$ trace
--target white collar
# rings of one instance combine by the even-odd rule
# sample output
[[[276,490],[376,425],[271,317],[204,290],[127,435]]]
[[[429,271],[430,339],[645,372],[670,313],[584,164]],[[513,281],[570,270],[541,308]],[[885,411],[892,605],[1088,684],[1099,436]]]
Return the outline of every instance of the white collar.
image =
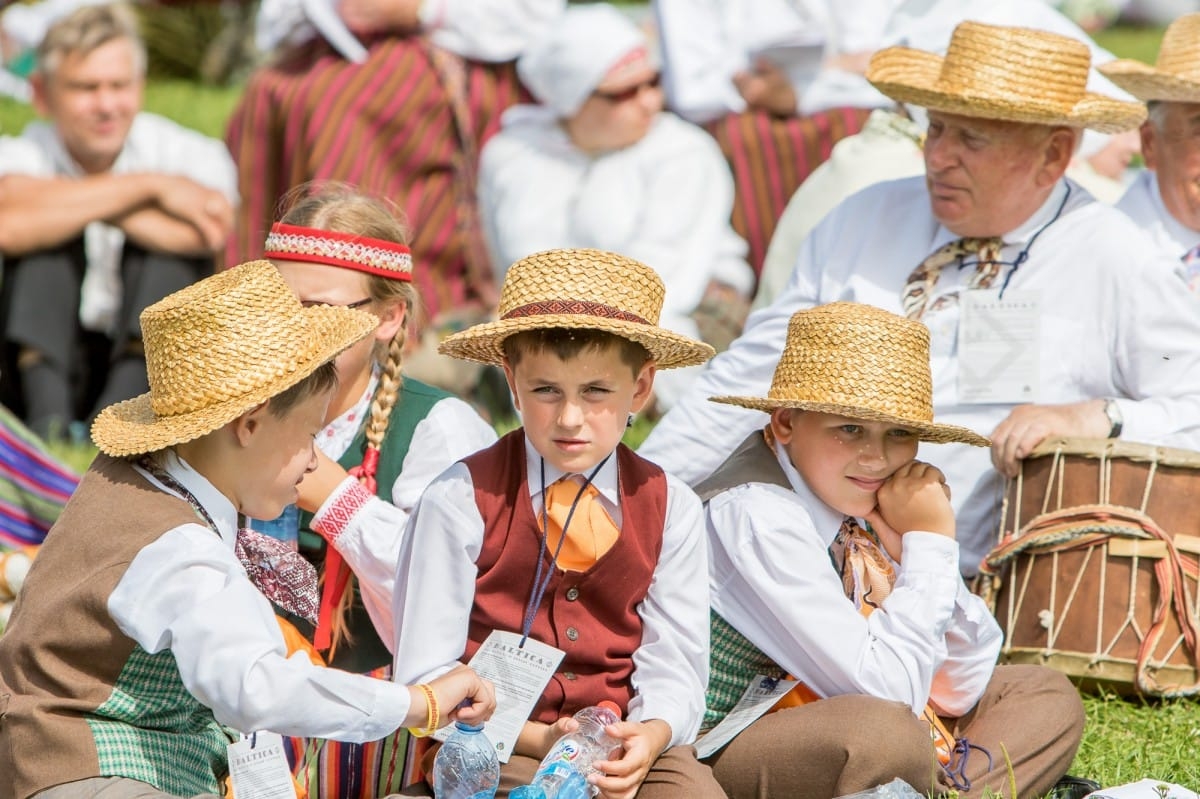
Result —
[[[774,442],[774,449],[776,457],[800,503],[809,512],[816,530],[827,547],[832,544],[840,529],[845,516],[828,505],[815,495],[793,465],[785,448],[778,442]]]
[[[1191,229],[1183,224],[1172,214],[1163,201],[1156,173],[1152,170],[1146,169],[1148,187],[1156,213],[1163,222],[1169,236],[1174,240],[1184,244],[1185,252],[1176,254],[1182,257],[1188,251],[1200,243],[1200,232]]]
[[[524,436],[525,444],[527,472],[527,481],[531,498],[539,504],[542,491],[542,463],[545,467],[545,487],[569,474],[558,469],[548,461],[535,449],[527,436]],[[619,476],[615,451],[604,462],[592,482],[602,497],[615,507],[620,508],[619,487]]]
[[[231,501],[224,495],[205,477],[193,468],[172,449],[168,449],[160,453],[152,456],[163,470],[191,493],[216,524],[222,540],[232,548],[235,542],[238,525],[238,514]],[[169,488],[135,463],[135,468],[166,493],[179,496],[175,491]]]

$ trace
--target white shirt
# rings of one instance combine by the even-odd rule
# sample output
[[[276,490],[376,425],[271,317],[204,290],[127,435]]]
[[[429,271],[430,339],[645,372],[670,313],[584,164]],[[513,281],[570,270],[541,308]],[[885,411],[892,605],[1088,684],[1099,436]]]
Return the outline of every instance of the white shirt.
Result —
[[[706,510],[713,609],[760,650],[822,697],[859,693],[906,703],[918,714],[931,699],[943,714],[958,718],[972,708],[982,694],[992,674],[1002,640],[1001,629],[983,601],[968,590],[958,572],[958,544],[936,533],[913,531],[904,534],[894,589],[878,610],[865,618],[847,598],[827,553],[844,517],[817,498],[796,471],[783,449],[776,445],[776,456],[793,490],[757,482],[737,486],[710,498]]]
[[[482,150],[478,192],[484,227],[500,281],[511,263],[534,252],[560,247],[589,247],[617,252],[648,264],[659,274],[667,288],[659,324],[684,336],[699,337],[692,315],[711,280],[726,283],[749,297],[755,278],[746,261],[746,243],[731,227],[734,187],[728,165],[711,135],[670,113],[660,113],[644,138],[627,148],[592,157],[576,148],[550,109],[522,105],[504,113],[502,128]],[[661,407],[670,407],[699,369],[660,372],[655,388]]]
[[[565,0],[423,0],[418,13],[422,27],[436,45],[466,58],[488,62],[502,62],[515,59],[534,39],[545,31],[550,23],[564,8]],[[257,48],[265,53],[283,44],[298,43],[317,35],[316,21],[330,40],[338,38],[327,27],[336,16],[336,0],[262,0],[256,20],[255,39]],[[336,22],[338,26],[344,31],[344,23]]]
[[[774,51],[777,55],[768,57],[786,70],[796,93],[800,113],[807,114],[839,106],[885,107],[892,103],[868,84],[862,76],[838,70],[821,68],[821,61],[829,55],[877,50],[894,0],[653,0],[663,57],[664,80],[668,107],[690,120],[703,123],[729,112],[741,113],[747,105],[733,83],[734,74],[750,69],[757,54]]]
[[[1043,206],[1026,223],[1005,235],[1001,259],[1012,262],[1040,228],[1045,228],[1009,282],[1009,290],[1036,291],[1040,298],[1040,403],[1067,403],[1114,396],[1124,417],[1123,439],[1193,449],[1200,448],[1200,303],[1186,291],[1177,273],[1178,261],[1160,250],[1121,212],[1097,202],[1070,181],[1061,181]],[[765,396],[785,341],[788,318],[797,310],[839,300],[865,302],[901,315],[900,294],[910,272],[930,253],[958,237],[934,220],[923,176],[873,185],[846,200],[816,227],[803,246],[788,285],[772,305],[751,315],[742,337],[709,364],[688,395],[658,423],[639,453],[693,484],[715,469],[749,432],[764,423],[762,413],[706,401],[716,395]],[[1003,478],[992,468],[988,450],[960,444],[922,445],[921,457],[945,471],[954,496],[964,574],[972,574],[996,539]],[[924,317],[930,328],[934,411],[938,420],[989,434],[1012,411],[1012,404],[972,405],[958,401],[957,303]],[[944,268],[931,298],[960,289],[970,274]],[[1067,198],[1058,221],[1051,221]]]
[[[647,595],[637,609],[643,625],[643,641],[633,655],[632,684],[635,694],[627,709],[629,720],[662,719],[672,727],[671,746],[693,741],[704,712],[704,693],[708,675],[709,638],[707,562],[699,500],[691,490],[668,474],[666,519],[660,556]],[[476,578],[476,562],[484,540],[484,523],[476,504],[469,468],[458,462],[432,483],[414,510],[402,546],[400,573],[404,575],[395,593],[396,647],[395,680],[426,681],[452,668],[465,651]],[[620,528],[621,524],[616,457],[610,457],[593,481],[607,510]],[[542,512],[541,458],[526,439],[527,480],[535,514]],[[545,463],[546,486],[563,476],[562,472]],[[527,584],[529,575],[519,575],[521,585]]]
[[[439,400],[416,426],[400,472],[392,486],[390,503],[368,493],[354,477],[347,477],[314,513],[312,526],[327,536],[357,577],[364,604],[378,634],[390,651],[393,647],[392,603],[402,536],[412,510],[430,482],[456,461],[496,442],[496,432],[468,404],[457,398],[450,397]],[[379,379],[376,371],[359,401],[318,435],[317,446],[334,461],[342,457],[368,419],[369,409]],[[347,492],[363,492],[362,503],[349,516],[338,511],[347,507]]]
[[[109,598],[107,609],[121,630],[151,655],[169,648],[175,658],[183,684],[200,702],[212,709],[217,721],[244,732],[269,729],[283,734],[360,742],[382,738],[402,725],[410,707],[409,689],[402,685],[314,665],[302,652],[290,658],[270,603],[254,587],[234,553],[238,514],[230,501],[204,477],[170,451],[163,465],[166,471],[193,494],[218,526],[219,536],[202,523],[188,523],[167,532],[136,555]],[[143,471],[143,475],[164,493],[174,493]]]
[[[1163,201],[1155,172],[1146,168],[1140,172],[1115,206],[1131,218],[1137,226],[1147,233],[1161,246],[1173,255],[1180,258],[1200,243],[1200,232],[1187,227],[1177,220],[1166,207]]]
[[[222,192],[233,204],[237,204],[237,170],[224,143],[149,112],[141,112],[136,116],[124,145],[111,170],[113,174],[156,173],[183,176],[209,188]],[[86,329],[109,333],[121,302],[120,260],[125,236],[119,228],[97,221],[86,226],[84,236],[88,265],[83,282],[80,305],[80,322]],[[45,121],[30,122],[18,137],[0,136],[0,175],[19,174],[43,178],[64,177],[83,178],[83,171],[66,150],[53,124]]]

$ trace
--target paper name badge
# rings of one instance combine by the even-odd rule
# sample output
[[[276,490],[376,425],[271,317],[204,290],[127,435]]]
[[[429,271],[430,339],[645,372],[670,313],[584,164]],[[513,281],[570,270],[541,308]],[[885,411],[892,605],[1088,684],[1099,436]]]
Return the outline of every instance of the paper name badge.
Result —
[[[296,799],[296,788],[284,754],[284,748],[281,736],[274,733],[259,732],[233,743],[228,746],[228,759],[233,792],[237,799]]]
[[[1002,298],[997,290],[963,291],[960,297],[961,313],[958,334],[958,399],[963,404],[1018,404],[1038,401],[1040,392],[1040,294],[1035,291],[1005,291]]]

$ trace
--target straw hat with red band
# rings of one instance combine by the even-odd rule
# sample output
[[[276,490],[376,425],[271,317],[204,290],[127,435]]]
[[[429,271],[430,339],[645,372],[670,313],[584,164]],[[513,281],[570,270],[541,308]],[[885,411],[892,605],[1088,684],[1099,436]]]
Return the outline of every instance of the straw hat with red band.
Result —
[[[438,348],[445,355],[497,366],[504,361],[503,340],[519,332],[542,329],[596,329],[630,340],[646,347],[660,370],[702,364],[715,354],[711,346],[658,326],[665,290],[658,273],[641,262],[615,253],[592,249],[559,249],[536,253],[514,263],[506,273],[500,300],[498,321],[480,324],[446,338]]]
[[[264,257],[271,259],[310,262],[342,267],[397,280],[411,281],[413,265],[411,250],[403,244],[362,236],[282,223],[274,223],[266,240]]]

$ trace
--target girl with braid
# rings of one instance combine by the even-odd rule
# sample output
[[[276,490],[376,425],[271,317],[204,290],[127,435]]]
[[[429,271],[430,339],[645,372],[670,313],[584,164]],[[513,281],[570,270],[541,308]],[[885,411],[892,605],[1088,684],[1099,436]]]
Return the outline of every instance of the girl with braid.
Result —
[[[405,228],[388,206],[345,185],[300,186],[285,199],[286,212],[267,237],[265,252],[305,306],[330,305],[362,309],[380,318],[374,334],[341,354],[335,362],[340,382],[317,440],[318,466],[299,484],[299,512],[285,513],[275,524],[289,524],[303,554],[312,560],[323,580],[317,625],[280,613],[328,665],[357,673],[391,676],[391,602],[402,533],[412,508],[428,483],[452,463],[496,441],[495,432],[466,402],[401,374],[407,331],[418,301],[412,282],[412,261]],[[403,730],[387,739],[362,745],[295,739],[292,746],[298,780],[307,786],[310,798],[372,799],[401,789],[409,750]]]

